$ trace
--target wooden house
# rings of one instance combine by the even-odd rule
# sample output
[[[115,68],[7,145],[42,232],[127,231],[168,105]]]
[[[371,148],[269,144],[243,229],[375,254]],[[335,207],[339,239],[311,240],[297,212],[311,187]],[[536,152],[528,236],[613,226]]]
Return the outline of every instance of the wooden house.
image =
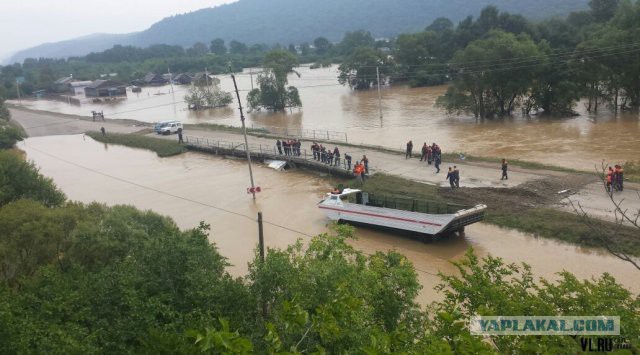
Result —
[[[168,83],[168,80],[161,75],[152,73],[148,73],[144,78],[143,80],[145,84],[146,85],[153,86],[157,86],[164,85]]]
[[[126,96],[126,86],[117,82],[110,80],[98,80],[94,81],[84,89],[86,97],[92,97],[96,98],[109,97]]]
[[[173,82],[176,84],[184,85],[188,85],[192,83],[192,77],[187,74],[178,74],[173,78]]]

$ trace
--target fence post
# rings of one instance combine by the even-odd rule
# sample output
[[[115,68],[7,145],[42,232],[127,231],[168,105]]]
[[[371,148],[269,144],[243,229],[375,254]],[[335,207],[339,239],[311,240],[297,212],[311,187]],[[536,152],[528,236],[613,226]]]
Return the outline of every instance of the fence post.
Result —
[[[330,140],[329,135],[329,131],[327,130],[326,132],[327,136],[327,140]]]
[[[313,133],[313,138],[315,141],[316,137],[316,132],[314,128]]]
[[[345,134],[345,143],[348,143],[348,139],[346,131]]]

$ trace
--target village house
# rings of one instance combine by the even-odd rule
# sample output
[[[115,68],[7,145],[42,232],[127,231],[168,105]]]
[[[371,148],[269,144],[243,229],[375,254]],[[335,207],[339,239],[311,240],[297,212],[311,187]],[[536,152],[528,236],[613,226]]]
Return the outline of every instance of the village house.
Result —
[[[84,93],[84,89],[92,83],[92,81],[75,81],[70,83],[71,89],[71,93],[74,95],[79,95]]]
[[[96,80],[89,85],[84,89],[86,97],[93,97],[95,98],[108,97],[127,96],[125,85],[119,83],[111,80]]]
[[[59,79],[55,81],[53,85],[52,90],[57,93],[66,93],[71,92],[71,85],[70,85],[73,81],[73,77],[71,76],[67,76],[69,77],[64,77]]]
[[[161,75],[152,73],[147,73],[143,79],[144,84],[146,85],[153,86],[157,86],[164,85],[168,83],[168,80],[166,79]]]
[[[191,84],[192,80],[191,76],[190,76],[187,74],[177,74],[173,79],[174,84],[187,85]]]

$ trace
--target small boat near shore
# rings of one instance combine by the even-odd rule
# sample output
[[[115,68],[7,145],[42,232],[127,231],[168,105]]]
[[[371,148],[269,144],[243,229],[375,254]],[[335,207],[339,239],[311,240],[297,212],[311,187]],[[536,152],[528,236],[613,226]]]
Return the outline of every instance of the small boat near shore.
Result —
[[[359,189],[346,189],[327,194],[326,198],[319,202],[318,206],[331,220],[362,224],[396,230],[415,233],[420,235],[436,237],[455,232],[463,232],[466,226],[483,220],[487,206],[483,204],[468,208],[462,206],[437,204],[419,200],[378,198]]]

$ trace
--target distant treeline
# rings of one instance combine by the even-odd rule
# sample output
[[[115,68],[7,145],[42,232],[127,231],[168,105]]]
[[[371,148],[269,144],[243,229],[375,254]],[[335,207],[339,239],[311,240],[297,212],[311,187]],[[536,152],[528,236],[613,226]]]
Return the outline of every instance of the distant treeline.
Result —
[[[592,0],[588,11],[573,12],[567,18],[552,18],[539,22],[533,22],[520,15],[500,12],[493,6],[485,7],[478,18],[468,17],[456,25],[446,18],[438,18],[422,32],[401,35],[393,39],[375,40],[368,31],[347,32],[341,42],[334,43],[322,36],[309,43],[269,46],[262,44],[249,45],[236,41],[227,42],[215,38],[209,43],[197,43],[186,49],[180,46],[156,45],[145,48],[118,45],[106,51],[68,59],[28,59],[21,63],[0,68],[0,95],[10,99],[16,96],[16,77],[26,78],[20,89],[27,94],[35,90],[48,89],[56,79],[71,74],[78,80],[93,80],[106,73],[117,73],[117,81],[126,82],[143,77],[148,72],[165,73],[169,70],[174,73],[208,71],[216,74],[238,71],[245,67],[261,65],[266,54],[273,49],[288,49],[298,58],[298,62],[322,64],[341,63],[340,82],[356,89],[366,89],[375,83],[377,66],[385,82],[406,82],[413,86],[425,86],[453,82],[450,91],[438,102],[450,112],[470,112],[479,117],[494,117],[510,115],[518,108],[525,113],[542,112],[565,115],[571,114],[573,105],[580,97],[589,97],[589,110],[597,110],[599,105],[606,104],[616,109],[632,109],[640,107],[640,39],[640,3],[636,0]]]

